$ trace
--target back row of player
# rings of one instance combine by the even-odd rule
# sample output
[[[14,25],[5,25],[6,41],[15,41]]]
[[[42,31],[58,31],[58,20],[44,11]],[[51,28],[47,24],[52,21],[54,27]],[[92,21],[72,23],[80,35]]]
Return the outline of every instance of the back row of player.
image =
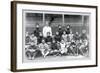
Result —
[[[61,38],[62,40],[63,38],[64,42],[70,42],[73,38],[73,40],[77,40],[81,39],[82,40],[87,39],[87,37],[86,30],[82,30],[82,32],[80,35],[77,31],[74,35],[72,32],[70,25],[67,25],[66,30],[63,30],[60,24],[58,27],[58,30],[57,30],[55,35],[52,35],[51,30],[50,32],[46,32],[46,29],[44,34],[44,30],[42,33],[39,28],[39,23],[38,25],[37,23],[36,28],[32,34],[31,32],[30,36],[28,32],[26,32],[26,44],[30,42],[29,41],[33,42],[32,41],[36,44],[37,44],[41,43],[42,39],[45,39],[45,42],[52,42],[52,40],[55,40],[57,42],[61,42]],[[49,27],[49,26],[48,25],[48,27]],[[45,26],[45,28],[46,28],[46,27]],[[47,29],[47,31],[48,31],[48,30]],[[30,41],[30,39],[31,39],[31,40]]]

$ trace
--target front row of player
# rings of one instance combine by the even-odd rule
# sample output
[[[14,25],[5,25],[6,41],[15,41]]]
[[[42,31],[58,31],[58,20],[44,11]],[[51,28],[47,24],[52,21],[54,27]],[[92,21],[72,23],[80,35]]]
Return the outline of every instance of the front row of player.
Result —
[[[41,42],[39,38],[40,43],[36,44],[38,42],[36,41],[31,41],[34,40],[38,40],[34,35],[34,33],[32,37],[29,38],[31,39],[30,42],[31,40],[30,44],[26,45],[25,49],[26,53],[25,53],[27,57],[27,58],[32,60],[33,59],[40,54],[45,58],[45,57],[50,55],[51,56],[61,56],[65,55],[76,56],[80,55],[87,56],[88,54],[88,40],[86,39],[82,40],[84,39],[73,39],[71,35],[70,37],[69,35],[69,38],[71,38],[72,38],[69,42],[68,39],[68,38],[64,38],[66,36],[62,35],[63,39],[56,41],[57,38],[53,39],[51,39],[49,38],[48,40],[44,38],[42,38]],[[76,38],[78,38],[77,36]]]

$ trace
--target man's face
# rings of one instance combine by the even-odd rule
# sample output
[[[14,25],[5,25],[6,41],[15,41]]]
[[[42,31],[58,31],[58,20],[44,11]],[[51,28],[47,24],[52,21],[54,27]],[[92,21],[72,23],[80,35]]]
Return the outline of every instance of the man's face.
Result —
[[[59,32],[56,32],[56,35],[59,35]]]
[[[67,25],[67,28],[70,28],[70,25]]]
[[[53,40],[53,43],[55,43],[55,40]]]
[[[76,32],[76,35],[78,35],[78,32]]]
[[[28,36],[28,32],[26,32],[26,36]]]
[[[45,40],[43,38],[42,43],[45,43]]]
[[[63,33],[64,34],[66,34],[65,30]]]
[[[64,43],[64,40],[61,40],[61,43]]]
[[[49,26],[49,22],[47,21],[46,20],[46,25]]]
[[[34,34],[30,35],[33,37],[34,37]]]
[[[61,28],[61,26],[58,27]]]
[[[41,36],[42,36],[42,33],[38,34]]]
[[[82,33],[85,34],[86,32],[86,30],[82,30]]]
[[[69,24],[67,27],[68,28],[70,28]]]
[[[39,25],[36,25],[36,28],[39,28]]]

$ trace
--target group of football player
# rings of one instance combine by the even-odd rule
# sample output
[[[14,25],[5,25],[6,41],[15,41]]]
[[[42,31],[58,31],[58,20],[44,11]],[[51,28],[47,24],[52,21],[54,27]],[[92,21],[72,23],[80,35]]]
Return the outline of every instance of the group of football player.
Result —
[[[45,33],[47,34],[45,38],[43,35],[43,31],[42,33],[40,30],[39,24],[37,24],[35,29],[34,32],[30,33],[28,32],[24,33],[26,34],[25,37],[25,54],[27,58],[32,60],[33,59],[37,58],[38,54],[41,54],[39,55],[44,57],[44,58],[48,56],[77,56],[81,55],[84,56],[88,56],[89,48],[89,39],[87,33],[87,31],[85,29],[81,30],[81,33],[77,32],[73,33],[72,31],[72,27],[69,25],[66,26],[66,29],[63,29],[61,25],[57,26],[57,30],[54,35],[51,36],[50,32]]]

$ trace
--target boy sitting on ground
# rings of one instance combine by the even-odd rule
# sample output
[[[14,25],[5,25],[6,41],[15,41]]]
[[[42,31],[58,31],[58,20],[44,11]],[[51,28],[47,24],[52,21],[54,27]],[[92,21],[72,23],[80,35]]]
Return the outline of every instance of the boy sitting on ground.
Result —
[[[51,52],[49,52],[55,56],[59,55],[59,51],[60,52],[57,44],[55,40],[53,40],[51,44]]]
[[[44,39],[42,39],[42,43],[41,43],[38,45],[39,49],[40,50],[42,55],[43,55],[44,58],[48,55],[50,50],[48,44],[46,44]]]

